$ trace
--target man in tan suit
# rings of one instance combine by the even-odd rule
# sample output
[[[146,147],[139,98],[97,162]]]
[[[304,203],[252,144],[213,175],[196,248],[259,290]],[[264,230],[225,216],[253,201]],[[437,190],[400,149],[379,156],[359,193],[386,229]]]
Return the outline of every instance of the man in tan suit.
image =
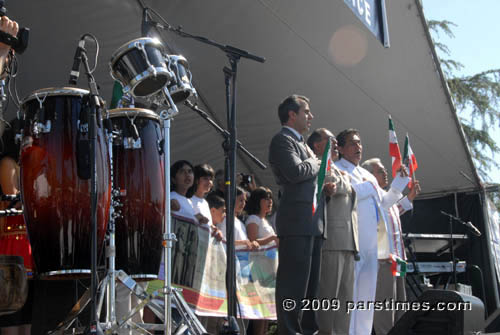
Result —
[[[322,246],[322,267],[318,298],[327,299],[334,304],[329,310],[322,310],[318,312],[319,335],[343,335],[349,333],[350,316],[346,311],[346,301],[353,301],[354,271],[358,249],[358,231],[356,205],[356,197],[350,183],[348,174],[338,169],[332,162],[338,158],[337,141],[331,132],[323,127],[315,130],[308,139],[308,144],[318,157],[322,157],[328,141],[331,141],[331,153],[332,163],[324,181],[336,182],[336,192],[327,200],[326,209],[326,221],[327,239]]]

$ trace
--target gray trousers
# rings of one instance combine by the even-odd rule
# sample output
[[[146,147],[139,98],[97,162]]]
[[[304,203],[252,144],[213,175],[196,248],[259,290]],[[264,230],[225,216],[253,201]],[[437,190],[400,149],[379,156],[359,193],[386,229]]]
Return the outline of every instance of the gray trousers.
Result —
[[[378,273],[376,295],[376,301],[383,301],[392,299],[401,302],[406,301],[405,281],[405,277],[394,277],[392,274],[391,263],[385,260],[379,260],[378,262],[379,266]],[[383,335],[388,333],[397,321],[404,313],[404,311],[399,311],[387,310],[374,311],[374,328],[377,335]]]
[[[345,335],[349,334],[350,316],[346,311],[346,301],[353,301],[354,275],[355,262],[353,251],[334,251],[322,250],[322,268],[320,280],[318,298],[321,299],[335,299],[338,304],[339,309],[335,308],[328,310],[321,309],[317,314],[320,335]]]

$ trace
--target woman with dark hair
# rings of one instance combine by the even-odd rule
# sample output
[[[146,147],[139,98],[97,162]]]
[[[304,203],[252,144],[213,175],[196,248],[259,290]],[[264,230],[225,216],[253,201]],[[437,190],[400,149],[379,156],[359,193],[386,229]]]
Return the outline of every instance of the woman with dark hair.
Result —
[[[193,165],[189,162],[185,160],[179,160],[172,165],[170,170],[171,180],[171,193],[170,191],[172,214],[173,214],[187,218],[197,222],[192,202],[187,196],[188,190],[193,186],[194,178]]]
[[[201,164],[194,167],[194,182],[192,187],[188,190],[187,196],[191,199],[194,210],[199,222],[202,224],[207,224],[212,227],[212,222],[210,213],[210,209],[208,203],[205,199],[205,196],[212,190],[214,176],[215,174],[213,169],[210,165],[206,164]]]
[[[218,241],[222,240],[223,236],[219,229],[214,225],[212,218],[208,202],[205,198],[206,196],[211,190],[213,186],[213,181],[215,173],[212,167],[207,164],[201,164],[194,167],[194,181],[193,185],[188,192],[187,195],[190,199],[192,203],[195,215],[199,223],[203,225],[207,225],[211,228],[212,234]]]
[[[246,227],[248,238],[251,242],[257,241],[260,246],[262,246],[275,243],[277,245],[279,241],[273,229],[265,218],[272,212],[272,207],[273,203],[271,190],[265,187],[258,187],[250,193],[250,197],[247,204],[247,211],[249,215],[246,221]],[[252,320],[253,335],[262,335],[266,334],[268,326],[268,320]]]
[[[247,205],[247,211],[249,215],[246,221],[246,228],[248,237],[250,241],[257,241],[260,246],[272,243],[273,241],[278,245],[278,239],[273,229],[266,219],[266,216],[272,212],[272,207],[273,203],[271,190],[265,187],[259,187],[251,192]]]

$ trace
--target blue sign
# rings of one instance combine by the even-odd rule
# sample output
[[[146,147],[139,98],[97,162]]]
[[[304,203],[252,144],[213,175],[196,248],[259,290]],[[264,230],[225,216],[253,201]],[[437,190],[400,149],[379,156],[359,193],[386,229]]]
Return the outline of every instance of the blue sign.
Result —
[[[380,40],[384,47],[388,48],[390,45],[385,4],[385,0],[344,0],[345,3],[372,33],[376,38]]]

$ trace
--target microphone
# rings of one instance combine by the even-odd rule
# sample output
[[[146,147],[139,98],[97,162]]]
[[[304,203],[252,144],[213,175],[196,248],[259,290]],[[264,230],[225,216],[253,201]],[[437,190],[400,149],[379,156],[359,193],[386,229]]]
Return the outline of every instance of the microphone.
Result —
[[[481,232],[469,221],[464,223],[469,229],[470,227],[470,229],[474,235],[479,237],[481,236]]]
[[[143,11],[142,21],[141,26],[141,30],[142,36],[148,37],[150,35],[148,35],[150,28],[150,26],[148,18],[148,8],[144,8]]]
[[[84,49],[85,43],[85,37],[82,37],[79,42],[75,53],[73,65],[70,75],[69,84],[74,85],[76,85],[79,77],[80,72],[79,71],[82,58],[81,53],[86,50]]]

